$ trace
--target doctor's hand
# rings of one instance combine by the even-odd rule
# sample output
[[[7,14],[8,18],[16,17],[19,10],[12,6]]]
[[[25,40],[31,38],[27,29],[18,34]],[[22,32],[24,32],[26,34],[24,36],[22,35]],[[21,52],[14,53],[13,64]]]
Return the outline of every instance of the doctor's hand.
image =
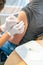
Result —
[[[12,36],[16,34],[22,34],[24,30],[24,22],[22,21],[20,22],[11,28],[8,32],[9,35]]]
[[[1,29],[3,32],[7,32],[5,31],[10,30],[10,28],[18,23],[18,21],[16,17],[14,16],[8,16],[10,17],[6,18],[6,22],[2,25],[1,24]]]

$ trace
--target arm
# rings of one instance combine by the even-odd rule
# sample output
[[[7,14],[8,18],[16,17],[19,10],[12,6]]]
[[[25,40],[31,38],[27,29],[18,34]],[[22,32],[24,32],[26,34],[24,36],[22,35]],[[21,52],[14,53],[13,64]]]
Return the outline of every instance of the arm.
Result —
[[[27,65],[20,56],[16,53],[18,51],[13,51],[10,55],[5,63],[5,65],[13,65],[11,64],[16,65]],[[42,46],[43,46],[43,40],[36,40],[36,42]]]
[[[0,48],[10,37],[7,32],[3,35],[2,36],[0,39]]]
[[[23,11],[22,10],[18,16],[18,20],[21,21],[22,20],[24,22],[25,26],[23,34],[15,35],[13,39],[11,38],[10,37],[10,41],[16,44],[19,44],[20,40],[21,41],[25,34],[28,26],[28,23],[26,13]],[[19,38],[18,39],[18,37],[19,37]]]
[[[18,45],[20,41],[21,41],[25,34],[28,26],[28,23],[26,13],[23,11],[22,10],[18,16],[18,20],[17,21],[19,20],[20,21],[18,22],[23,21],[25,25],[24,32],[21,34],[17,34],[12,38],[11,36],[10,41]],[[6,28],[4,26],[1,27]],[[2,32],[1,28],[0,31]],[[9,18],[8,19],[9,21]],[[10,25],[11,25],[11,24],[10,23]],[[19,38],[18,39],[18,37],[19,37]]]
[[[17,51],[13,51],[13,52],[8,58],[4,65],[13,65],[11,64],[16,65],[27,65],[20,57],[16,52]]]

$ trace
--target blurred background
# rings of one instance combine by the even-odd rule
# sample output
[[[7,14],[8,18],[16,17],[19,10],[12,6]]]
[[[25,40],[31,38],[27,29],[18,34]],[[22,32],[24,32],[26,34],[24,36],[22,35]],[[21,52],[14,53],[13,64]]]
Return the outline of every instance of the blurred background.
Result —
[[[29,0],[6,0],[6,3],[4,9],[1,11],[0,16],[0,25],[4,23],[6,19],[6,17],[7,17],[12,14],[14,14],[16,16],[19,14],[20,10],[30,2]]]

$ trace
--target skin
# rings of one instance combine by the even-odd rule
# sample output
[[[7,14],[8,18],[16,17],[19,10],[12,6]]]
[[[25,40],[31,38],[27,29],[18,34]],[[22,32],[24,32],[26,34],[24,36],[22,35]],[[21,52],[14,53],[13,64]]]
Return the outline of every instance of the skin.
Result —
[[[0,48],[11,36],[8,35],[8,32],[7,32],[3,35],[2,36],[0,39]],[[6,0],[1,0],[0,3],[1,1],[0,8],[0,13],[4,7]],[[0,32],[2,32],[1,28],[0,27]]]
[[[18,17],[18,19],[20,21],[23,20],[25,25],[24,32],[21,34],[20,35],[15,35],[13,39],[8,35],[8,33],[6,33],[2,36],[2,38],[0,38],[0,47],[9,39],[11,42],[16,43],[18,45],[21,40],[25,34],[28,26],[28,21],[27,21],[27,17],[24,11],[21,11]],[[6,60],[6,62],[5,65],[9,65],[13,63],[14,65],[26,65],[25,62],[19,56],[15,51],[9,56],[9,59],[8,59],[8,64]],[[15,61],[10,63],[9,60],[12,59],[12,61],[14,60]],[[18,36],[20,37],[18,38]],[[2,40],[4,40],[2,41]],[[10,56],[12,56],[10,57]],[[1,31],[1,30],[0,31]],[[10,38],[10,39],[9,38]],[[18,59],[18,60],[17,59]]]
[[[17,45],[19,45],[20,42],[24,36],[26,32],[28,25],[27,17],[25,12],[23,11],[22,10],[18,16],[19,23],[21,21],[23,21],[25,25],[24,32],[21,34],[17,34],[12,38],[13,37],[9,37],[9,36],[6,32],[2,37],[1,39],[0,37],[0,47],[7,41],[9,40],[13,43]],[[0,28],[0,32],[2,32],[1,27]],[[1,8],[0,11],[2,10]],[[18,39],[18,37],[19,37],[19,38]],[[2,40],[3,40],[3,41],[2,42]]]
[[[18,46],[19,42],[22,40],[23,36],[25,35],[28,26],[28,20],[27,19],[26,13],[23,11],[20,12],[19,16],[18,16],[18,19],[19,21],[23,20],[25,24],[25,29],[24,29],[24,32],[21,34],[20,35],[15,35],[14,38],[11,38],[8,34],[7,32],[2,36],[2,38],[0,38],[0,47],[9,39],[11,42],[16,43]],[[11,64],[11,65],[14,64],[14,65],[28,65],[22,60],[21,57],[16,53],[16,51],[13,51],[13,53],[8,58],[6,62],[5,65],[10,65]],[[43,46],[43,41],[42,40],[37,40],[38,43]],[[0,28],[0,32],[2,32]],[[18,39],[18,36],[19,36],[19,39]],[[9,38],[10,38],[10,39]]]
[[[25,24],[24,32],[22,34],[19,34],[19,35],[17,34],[17,35],[15,35],[13,38],[9,36],[7,32],[4,35],[2,35],[2,37],[0,38],[0,48],[4,43],[9,40],[13,43],[15,43],[17,46],[24,36],[26,32],[28,26],[28,23],[27,23],[27,17],[26,15],[25,12],[21,11],[18,17],[19,23],[21,20],[24,21],[24,24]],[[2,5],[0,5],[0,13],[2,9],[4,8],[4,4],[5,4],[6,0],[2,0],[3,1],[3,4]],[[2,32],[1,27],[0,27],[0,32]],[[20,37],[18,38],[18,37]],[[2,5],[3,5],[3,6]],[[3,41],[2,41],[3,40]]]
[[[2,36],[3,38],[3,44],[2,41],[1,42],[2,38],[0,40],[0,46],[1,46],[8,40],[9,40],[13,43],[17,45],[19,45],[20,42],[24,36],[26,32],[28,26],[28,22],[26,14],[24,11],[21,11],[19,15],[18,16],[19,23],[22,19],[25,25],[24,32],[21,34],[16,34],[13,38],[11,37],[8,38],[7,36],[7,40],[5,39],[7,35],[8,34],[5,34]],[[43,38],[43,36],[42,36],[38,38],[36,39],[39,40]],[[0,31],[1,33],[1,28]],[[19,37],[19,38],[18,39],[18,37]]]
[[[22,34],[18,34],[16,35],[12,38],[10,38],[10,41],[16,44],[17,45],[19,45],[20,42],[24,36],[26,32],[28,26],[28,22],[26,14],[24,11],[23,12],[22,10],[18,16],[19,23],[21,21],[23,21],[25,25],[24,32]],[[18,37],[19,37],[19,38],[18,39]]]
[[[16,43],[14,44],[19,45],[20,42],[24,36],[26,32],[28,25],[27,17],[24,11],[21,11],[19,15],[18,16],[19,23],[21,21],[23,21],[25,25],[24,32],[21,34],[17,34],[12,38],[11,36],[10,39],[8,37],[8,40],[9,40],[13,43]],[[3,39],[3,44],[1,42],[0,46],[2,46],[4,43],[4,41],[7,41],[6,39]],[[0,32],[3,32],[1,30],[0,28]],[[4,37],[8,34],[5,35],[4,33]],[[18,37],[19,37],[19,38],[18,39]]]
[[[17,53],[16,51],[13,51],[10,55],[6,61],[4,65],[27,65],[23,60]],[[43,45],[43,40],[37,40],[36,43],[37,41],[39,45],[40,44],[42,47]]]
[[[4,46],[4,44],[10,37],[7,32],[3,35],[2,36],[0,39],[0,48],[3,44]]]
[[[17,35],[14,36],[13,40],[8,34],[7,32],[0,38],[0,48],[9,39],[11,42],[16,43],[18,45],[22,38],[23,38],[24,35],[25,35],[28,26],[28,20],[27,19],[26,13],[23,11],[20,12],[19,16],[18,16],[18,19],[20,21],[23,20],[25,24],[25,28],[23,34]],[[13,64],[13,65],[28,65],[23,61],[23,59],[21,59],[21,57],[16,53],[16,51],[13,51],[13,53],[8,58],[5,64],[5,65],[10,65],[11,64],[12,65]],[[43,46],[43,41],[42,40],[37,40],[38,43]],[[0,32],[2,32],[0,28]],[[19,36],[19,39],[18,39],[18,36]],[[10,38],[10,39],[9,38]]]
[[[20,23],[20,21],[23,21],[25,25],[24,32],[22,34],[17,34],[13,38],[11,37],[7,39],[10,40],[13,43],[17,45],[19,45],[20,41],[22,40],[25,34],[28,26],[28,20],[27,19],[26,13],[23,11],[20,12],[18,16],[18,19]],[[1,43],[0,46],[2,46],[5,43],[3,42],[3,44]],[[3,39],[3,41],[7,41],[6,39]],[[0,28],[0,32],[2,32],[1,28]],[[4,38],[8,34],[5,34]],[[20,37],[18,38],[18,37]],[[0,41],[1,42],[1,41]]]

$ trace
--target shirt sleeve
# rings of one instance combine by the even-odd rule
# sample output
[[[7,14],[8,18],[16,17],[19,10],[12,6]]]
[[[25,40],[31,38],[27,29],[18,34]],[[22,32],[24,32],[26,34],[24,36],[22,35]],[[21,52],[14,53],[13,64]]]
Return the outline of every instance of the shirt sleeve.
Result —
[[[34,1],[32,0],[31,2],[26,5],[28,6],[26,6],[21,10],[25,11],[25,12],[27,16],[28,21],[29,23],[34,19],[32,18],[36,18],[34,20],[36,19],[39,12],[40,12],[39,9],[39,2],[38,1]]]
[[[38,65],[36,64],[41,65],[43,65],[43,47],[38,44],[38,43],[34,41],[29,41],[31,42],[27,42],[27,43],[20,46],[15,49],[15,50],[20,57],[24,60],[27,65]]]
[[[29,9],[29,4],[26,4],[28,5],[23,8],[22,7],[22,12],[23,10],[26,14],[28,22],[29,22],[29,24],[32,19],[32,12],[30,8]]]

